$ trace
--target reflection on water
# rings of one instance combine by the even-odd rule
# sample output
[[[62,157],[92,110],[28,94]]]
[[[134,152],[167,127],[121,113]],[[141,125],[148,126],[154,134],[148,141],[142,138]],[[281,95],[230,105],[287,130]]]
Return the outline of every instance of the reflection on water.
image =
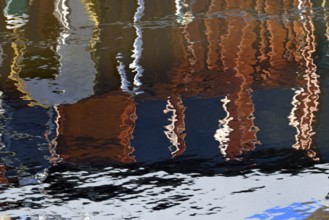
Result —
[[[135,218],[152,219],[157,216],[190,218],[263,219],[279,216],[283,219],[327,218],[327,186],[329,153],[327,149],[328,93],[328,5],[327,1],[295,0],[274,1],[262,0],[209,0],[178,0],[165,3],[159,0],[118,1],[112,0],[55,0],[7,0],[1,2],[0,27],[0,164],[1,216],[26,218],[61,219],[109,219]]]

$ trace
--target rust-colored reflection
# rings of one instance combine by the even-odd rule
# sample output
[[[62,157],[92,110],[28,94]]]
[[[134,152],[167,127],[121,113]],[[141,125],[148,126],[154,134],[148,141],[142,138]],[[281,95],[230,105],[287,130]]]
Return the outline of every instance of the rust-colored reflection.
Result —
[[[288,16],[289,10],[300,7],[300,3],[296,1],[269,2],[264,0],[248,1],[221,1],[213,0],[207,3],[199,1],[186,3],[183,8],[176,3],[177,11],[190,9],[191,18],[195,18],[194,13],[206,10],[208,16],[204,19],[192,19],[184,23],[181,32],[182,38],[176,37],[185,58],[178,68],[171,72],[171,86],[169,90],[181,95],[192,96],[198,95],[209,96],[226,96],[224,103],[228,116],[220,122],[220,127],[214,138],[220,143],[222,151],[226,157],[230,159],[238,157],[243,151],[252,151],[259,142],[256,135],[258,130],[254,123],[254,113],[255,109],[252,98],[253,88],[259,86],[267,88],[288,87],[297,86],[296,72],[300,70],[304,59],[301,51],[295,49],[300,44],[306,40],[301,38],[303,30],[298,30],[298,21],[289,19],[284,20],[278,19],[278,16]],[[232,15],[229,10],[238,8],[243,10],[243,15]],[[219,11],[227,15],[223,20],[212,15]],[[269,19],[258,19],[254,16],[270,15]],[[256,14],[247,10],[256,10]],[[224,136],[220,133],[225,128]]]
[[[318,160],[317,154],[314,150],[313,136],[315,135],[314,126],[315,117],[319,107],[319,97],[320,93],[319,76],[316,72],[318,68],[314,62],[314,54],[316,49],[315,36],[315,29],[312,20],[312,3],[309,1],[305,1],[300,5],[301,9],[307,12],[302,15],[302,20],[301,29],[304,31],[300,33],[304,38],[300,43],[298,50],[303,58],[301,62],[305,68],[300,74],[299,88],[295,88],[295,94],[292,101],[293,108],[289,116],[290,125],[296,128],[297,132],[295,136],[296,142],[292,147],[299,150],[305,150],[310,158]]]
[[[58,106],[58,110],[60,115],[59,122],[59,131],[58,142],[56,151],[65,161],[86,162],[97,162],[95,161],[106,162],[112,161],[123,163],[128,163],[135,162],[135,158],[132,154],[134,150],[130,143],[135,126],[135,122],[137,118],[136,111],[136,105],[134,99],[128,95],[121,92],[116,92],[107,95],[90,98],[75,104]]]
[[[6,166],[4,164],[0,164],[0,184],[4,184],[8,183],[8,179],[6,177]]]
[[[174,96],[168,97],[166,108],[164,111],[165,114],[171,114],[171,115],[168,121],[171,123],[166,126],[165,127],[166,131],[164,131],[165,134],[171,144],[170,151],[171,149],[172,158],[178,157],[179,156],[183,154],[186,149],[185,136],[186,136],[185,129],[185,111],[186,107],[185,107],[181,97],[172,95]]]
[[[223,57],[222,60],[226,71],[228,71],[235,75],[234,84],[239,87],[226,97],[223,102],[227,114],[226,118],[220,121],[220,126],[215,135],[215,139],[221,144],[220,148],[222,153],[229,159],[237,158],[245,151],[249,151],[254,150],[255,146],[258,142],[256,135],[258,130],[254,123],[254,105],[251,96],[253,79],[252,75],[254,71],[253,66],[257,64],[256,56],[257,50],[252,46],[256,41],[257,36],[254,30],[255,30],[257,23],[256,19],[250,19],[250,15],[246,15],[246,18],[237,17],[227,18],[228,26],[228,32],[222,40],[221,44]],[[230,7],[230,3],[226,6]]]
[[[7,30],[14,33],[15,38],[11,46],[14,53],[9,77],[24,95],[23,99],[33,101],[38,95],[43,95],[34,83],[42,81],[36,73],[22,68],[28,66],[36,70],[36,63],[31,59],[37,55],[53,62],[50,75],[42,75],[47,79],[52,79],[62,87],[53,94],[61,100],[52,104],[58,112],[58,138],[53,140],[51,151],[56,161],[57,154],[70,161],[83,161],[89,158],[98,158],[127,163],[135,160],[132,155],[133,149],[130,143],[136,120],[136,106],[134,100],[130,95],[141,95],[140,98],[168,99],[165,113],[172,115],[171,124],[166,126],[165,133],[173,145],[173,158],[180,155],[186,150],[185,137],[185,107],[181,97],[193,96],[214,97],[226,97],[222,100],[227,116],[219,121],[219,127],[214,137],[219,143],[221,151],[228,159],[239,158],[243,152],[254,150],[258,141],[254,115],[253,90],[261,87],[265,88],[296,87],[290,121],[297,131],[295,149],[310,149],[314,133],[313,121],[318,108],[319,85],[313,58],[315,49],[314,28],[311,17],[311,1],[301,1],[231,0],[176,0],[166,5],[167,14],[175,15],[178,27],[167,27],[163,30],[147,28],[148,22],[160,17],[161,10],[151,10],[153,8],[161,9],[161,4],[143,0],[133,1],[90,1],[46,0],[44,1],[30,1],[26,24]],[[80,43],[69,45],[71,36],[80,36],[80,40],[89,44],[86,51]],[[301,18],[285,18],[293,8],[303,10]],[[51,47],[31,47],[28,42],[45,42],[52,40]],[[62,97],[70,91],[78,96],[71,102]],[[72,58],[72,54],[78,53],[83,61],[81,65]],[[35,81],[25,82],[23,77],[35,78]],[[32,93],[27,91],[25,83],[29,83]],[[61,105],[57,107],[57,103],[74,103],[71,105]],[[70,68],[75,61],[79,69]],[[34,27],[40,27],[34,34]],[[63,81],[56,80],[64,76]],[[88,92],[82,94],[88,86]],[[164,61],[164,57],[171,57]],[[49,84],[44,84],[47,89]]]

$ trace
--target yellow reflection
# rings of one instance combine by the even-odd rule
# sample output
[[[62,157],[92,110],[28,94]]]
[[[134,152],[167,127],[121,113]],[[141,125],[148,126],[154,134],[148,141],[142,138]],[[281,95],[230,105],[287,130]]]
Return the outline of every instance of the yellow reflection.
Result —
[[[173,158],[177,157],[183,154],[186,149],[185,136],[186,138],[185,127],[185,112],[186,108],[183,103],[182,99],[178,96],[170,96],[172,97],[168,97],[166,108],[164,111],[165,114],[171,113],[171,117],[167,120],[171,123],[166,126],[165,127],[166,131],[164,131],[165,134],[171,144],[171,149],[170,147],[171,153]]]
[[[97,15],[96,6],[93,0],[80,0],[84,3],[85,7],[89,14],[90,18],[94,23],[94,26],[92,35],[90,39],[90,49],[93,51],[97,50],[96,49],[96,45],[100,40],[100,30],[99,26],[100,22],[99,16]]]
[[[4,14],[6,17],[8,25],[6,29],[12,29],[15,39],[11,44],[11,46],[14,52],[14,56],[10,68],[10,73],[8,77],[9,79],[13,80],[18,91],[20,91],[23,95],[21,98],[24,100],[30,101],[29,105],[38,105],[43,106],[38,103],[32,98],[30,93],[26,91],[25,86],[26,88],[26,83],[19,76],[20,71],[21,73],[22,67],[22,62],[24,58],[24,55],[26,51],[26,43],[27,41],[24,36],[24,31],[22,28],[28,21],[29,16],[24,13],[28,13],[28,9],[29,5],[27,1],[17,1],[11,0],[13,1],[8,1],[4,9]]]
[[[320,93],[319,76],[316,72],[318,68],[314,62],[314,54],[316,49],[315,36],[315,28],[312,19],[312,3],[309,1],[300,1],[299,8],[305,12],[301,19],[304,39],[301,43],[306,42],[298,48],[303,59],[302,65],[306,68],[302,75],[300,82],[301,87],[295,90],[295,94],[292,101],[293,108],[289,116],[290,125],[296,128],[297,132],[295,136],[296,142],[292,147],[299,150],[307,150],[308,156],[318,161],[317,153],[313,151],[314,148],[313,137],[315,133],[313,125],[319,106],[319,97]]]
[[[29,104],[31,106],[36,105],[44,107],[45,106],[33,99],[30,93],[26,91],[26,85],[25,81],[20,78],[19,75],[22,69],[22,67],[21,63],[25,53],[26,49],[26,41],[22,35],[24,34],[18,30],[14,30],[14,32],[16,39],[11,45],[11,46],[14,51],[14,57],[11,66],[11,71],[8,77],[9,79],[13,80],[18,91],[19,91],[24,94],[23,95],[20,99],[30,101]]]

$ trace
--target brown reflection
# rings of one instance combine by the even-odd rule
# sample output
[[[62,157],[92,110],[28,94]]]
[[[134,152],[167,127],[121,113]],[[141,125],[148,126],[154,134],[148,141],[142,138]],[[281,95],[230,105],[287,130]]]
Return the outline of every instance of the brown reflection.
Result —
[[[67,161],[82,162],[100,162],[113,161],[123,163],[130,163],[136,161],[132,154],[134,149],[131,145],[132,136],[135,126],[135,122],[137,118],[136,111],[136,105],[133,98],[121,92],[114,92],[106,95],[90,98],[75,104],[69,105],[62,105],[58,107],[60,116],[59,121],[59,135],[57,141],[58,142],[56,151],[61,157]]]
[[[0,184],[4,184],[8,183],[8,179],[6,177],[6,168],[4,164],[0,164]]]
[[[223,52],[222,61],[226,71],[228,71],[235,76],[234,83],[239,88],[231,92],[223,101],[224,105],[223,106],[227,113],[226,118],[220,121],[220,127],[215,134],[215,138],[221,145],[220,147],[223,154],[229,159],[235,158],[245,151],[249,151],[254,150],[255,146],[258,142],[256,135],[258,129],[254,124],[254,106],[251,94],[252,90],[251,88],[253,81],[254,66],[257,62],[256,55],[257,51],[253,46],[257,38],[255,31],[258,22],[254,19],[251,19],[252,14],[246,14],[244,18],[240,17],[230,17],[226,19],[228,23],[228,32],[222,39],[221,45]],[[227,2],[227,7],[234,7],[231,2]],[[247,3],[246,7],[251,7]]]
[[[68,46],[68,36],[82,35],[89,45],[84,61],[93,60],[83,69],[78,69],[89,76],[80,74],[73,78],[69,70],[64,81],[67,89],[79,89],[84,90],[88,83],[90,91],[83,97],[78,94],[80,102],[69,105],[58,105],[58,138],[54,140],[52,152],[54,158],[58,157],[57,153],[67,160],[74,161],[84,161],[97,158],[125,163],[133,162],[131,141],[136,119],[136,105],[134,99],[127,94],[139,95],[143,98],[164,99],[168,98],[165,113],[171,114],[171,124],[167,125],[164,132],[173,146],[172,157],[180,156],[186,150],[185,137],[185,108],[182,96],[222,97],[223,106],[227,116],[219,121],[219,127],[214,137],[219,143],[221,151],[228,159],[239,158],[243,152],[254,150],[258,142],[257,135],[258,129],[255,124],[255,108],[252,97],[253,89],[257,88],[294,87],[298,84],[292,103],[294,107],[290,117],[291,123],[297,130],[295,149],[311,149],[313,134],[313,121],[318,108],[319,85],[313,58],[315,49],[314,28],[310,12],[303,14],[303,18],[285,19],[292,7],[297,8],[312,4],[308,1],[296,1],[284,0],[279,2],[262,0],[249,1],[245,0],[225,1],[217,0],[203,1],[177,0],[165,6],[165,10],[176,17],[177,27],[171,28],[147,29],[147,22],[158,17],[164,17],[160,2],[148,1],[102,1],[81,0],[82,4],[66,0],[48,1],[30,1],[28,23],[12,31],[15,36],[12,46],[14,54],[9,77],[24,95],[23,99],[28,100],[36,99],[26,90],[26,82],[21,77],[56,79],[63,68],[63,63],[74,59],[65,53],[82,51]],[[73,27],[71,23],[80,21],[69,16],[81,12],[84,16],[80,17],[84,21],[89,21],[86,27],[79,25]],[[32,71],[45,62],[40,58],[44,58],[51,64],[38,72]],[[31,43],[41,42],[42,46],[26,46]],[[88,79],[77,86],[76,81],[81,78]],[[39,57],[38,63],[31,62],[35,56]],[[50,46],[45,43],[49,39],[53,41]],[[30,61],[30,69],[23,65]],[[143,96],[142,91],[152,91]],[[306,22],[301,24],[298,19]],[[73,68],[72,73],[78,72]]]
[[[208,44],[207,61],[206,59],[207,67],[210,71],[211,70],[223,71],[222,67],[223,65],[221,62],[222,60],[220,56],[221,54],[217,52],[220,51],[220,38],[221,36],[224,32],[223,27],[225,27],[225,20],[214,17],[211,17],[204,20],[205,25],[206,29],[207,39]],[[207,13],[210,17],[215,12],[223,10],[224,6],[222,5],[222,1],[218,0],[212,0],[210,3],[209,9]]]
[[[302,21],[301,28],[302,30],[300,38],[305,38],[300,41],[298,49],[303,59],[300,61],[305,68],[305,70],[300,74],[299,87],[295,89],[295,94],[292,102],[293,108],[289,116],[290,125],[296,128],[297,132],[295,136],[296,142],[292,147],[299,150],[305,150],[310,158],[318,160],[317,154],[314,150],[313,136],[315,135],[314,126],[315,117],[319,107],[319,97],[320,93],[319,76],[316,72],[318,68],[314,62],[314,54],[316,49],[315,36],[315,28],[312,19],[312,3],[309,1],[304,1],[303,4],[298,5],[307,12],[300,16]]]
[[[185,131],[185,111],[186,107],[185,107],[181,98],[182,97],[176,96],[172,96],[168,98],[166,108],[164,111],[165,114],[171,113],[171,117],[169,118],[170,124],[164,127],[167,129],[164,132],[171,144],[171,150],[172,158],[178,157],[179,156],[183,154],[186,149],[185,136],[186,136]]]
[[[220,127],[215,135],[216,140],[220,143],[222,151],[227,158],[237,158],[242,152],[253,150],[258,142],[256,134],[259,129],[254,124],[254,113],[255,109],[252,98],[253,88],[262,87],[268,88],[283,87],[295,87],[297,83],[296,72],[300,71],[306,55],[297,47],[307,40],[302,38],[305,28],[300,26],[297,20],[285,19],[292,7],[299,8],[301,3],[293,1],[272,2],[263,0],[249,1],[218,1],[214,0],[207,3],[199,1],[192,3],[186,3],[185,7],[190,9],[188,20],[182,23],[182,38],[175,35],[180,50],[185,52],[180,55],[185,57],[178,67],[170,72],[171,86],[168,90],[176,94],[187,96],[201,95],[211,97],[224,95],[223,106],[227,113],[227,117],[220,121]],[[195,13],[205,11],[205,7],[208,15],[205,19],[196,19]],[[244,14],[234,15],[235,11],[228,10],[237,8],[242,9]],[[225,19],[218,18],[214,15],[219,12],[224,13]],[[254,16],[265,16],[271,16],[266,19],[258,19]],[[247,10],[256,10],[256,14]],[[280,15],[284,19],[278,19]],[[177,11],[182,10],[181,6]]]

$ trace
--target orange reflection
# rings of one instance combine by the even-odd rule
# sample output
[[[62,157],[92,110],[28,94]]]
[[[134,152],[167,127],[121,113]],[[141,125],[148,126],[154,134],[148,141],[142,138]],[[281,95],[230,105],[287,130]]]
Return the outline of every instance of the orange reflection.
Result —
[[[135,158],[132,154],[134,150],[130,143],[135,126],[135,122],[137,118],[136,111],[136,105],[134,99],[128,95],[120,92],[116,92],[106,95],[87,99],[75,104],[69,105],[60,105],[58,109],[61,116],[59,119],[59,132],[58,141],[56,152],[64,159],[68,161],[83,162],[92,162],[99,161],[103,162],[110,161],[125,163],[135,162]]]
[[[236,89],[223,100],[224,106],[223,106],[227,113],[226,118],[220,121],[220,126],[215,135],[215,139],[221,144],[220,148],[223,154],[229,159],[236,158],[244,152],[254,150],[255,146],[258,142],[256,134],[258,129],[254,124],[254,106],[251,95],[253,79],[252,75],[254,71],[254,66],[257,62],[256,55],[257,51],[253,46],[257,38],[255,31],[254,31],[257,25],[257,21],[251,18],[252,14],[246,14],[245,17],[229,17],[226,19],[228,23],[228,32],[222,39],[221,45],[223,53],[222,61],[226,71],[234,74],[235,78],[233,82]],[[227,2],[227,7],[234,7],[231,2]],[[241,2],[241,6],[247,2]],[[251,7],[247,3],[246,7]]]

